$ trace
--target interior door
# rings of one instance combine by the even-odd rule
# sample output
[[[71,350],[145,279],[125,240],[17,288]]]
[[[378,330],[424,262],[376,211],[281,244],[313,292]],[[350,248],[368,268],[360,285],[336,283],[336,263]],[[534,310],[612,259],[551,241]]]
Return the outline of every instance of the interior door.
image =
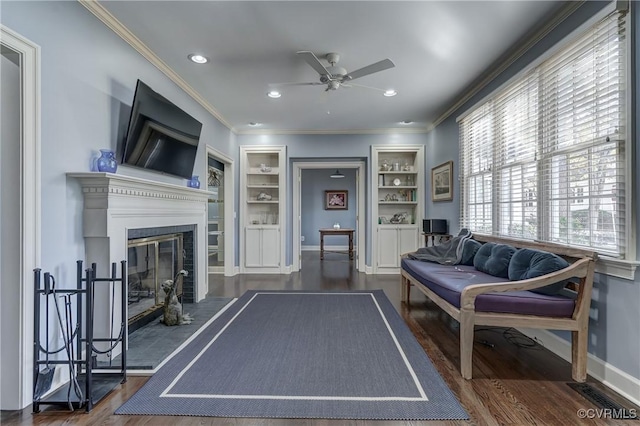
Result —
[[[207,189],[212,193],[209,198],[208,203],[208,265],[209,273],[224,273],[224,170],[224,164],[209,155],[208,159],[207,182]]]

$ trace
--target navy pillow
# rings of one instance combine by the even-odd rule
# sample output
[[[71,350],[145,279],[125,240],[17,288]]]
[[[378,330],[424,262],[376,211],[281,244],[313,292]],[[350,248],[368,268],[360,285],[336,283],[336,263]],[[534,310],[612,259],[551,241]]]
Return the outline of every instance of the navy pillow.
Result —
[[[475,256],[477,252],[482,245],[481,243],[475,240],[471,239],[465,239],[463,246],[463,250],[461,258],[460,264],[463,265],[473,266]]]
[[[568,262],[555,254],[549,252],[531,249],[519,249],[513,256],[509,265],[508,272],[508,278],[511,280],[523,280],[540,276],[560,270],[569,266]],[[567,280],[563,281],[539,288],[529,291],[547,295],[556,295],[565,287]]]
[[[473,261],[473,265],[477,270],[497,277],[508,278],[509,276],[509,265],[511,258],[516,251],[514,247],[505,244],[485,243],[480,247],[475,256]]]

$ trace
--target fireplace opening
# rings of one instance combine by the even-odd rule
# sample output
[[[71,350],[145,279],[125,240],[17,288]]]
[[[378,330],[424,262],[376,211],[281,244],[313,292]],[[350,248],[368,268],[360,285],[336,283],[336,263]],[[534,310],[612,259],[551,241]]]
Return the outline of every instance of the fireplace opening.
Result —
[[[128,241],[128,332],[130,333],[158,318],[163,314],[163,309],[165,294],[161,287],[164,281],[174,279],[178,271],[184,269],[185,252],[184,247],[184,237],[181,233],[132,239]],[[183,280],[180,278],[176,291],[178,297],[182,302],[183,290]]]

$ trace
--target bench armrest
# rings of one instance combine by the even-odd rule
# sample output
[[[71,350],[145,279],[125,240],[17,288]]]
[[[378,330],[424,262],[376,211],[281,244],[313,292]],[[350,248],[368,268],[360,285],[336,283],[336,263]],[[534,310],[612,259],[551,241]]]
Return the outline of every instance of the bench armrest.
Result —
[[[530,279],[497,283],[477,284],[468,286],[462,291],[460,303],[461,308],[475,310],[475,299],[478,295],[487,293],[530,290],[546,286],[557,282],[575,277],[580,278],[586,278],[590,273],[590,264],[595,261],[591,258],[583,258],[561,270]],[[579,291],[583,288],[581,285]]]

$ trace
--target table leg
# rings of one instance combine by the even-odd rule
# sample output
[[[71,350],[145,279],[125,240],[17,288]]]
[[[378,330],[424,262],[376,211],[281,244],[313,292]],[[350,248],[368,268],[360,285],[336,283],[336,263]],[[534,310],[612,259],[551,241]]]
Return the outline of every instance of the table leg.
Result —
[[[353,233],[350,233],[349,236],[349,259],[352,260],[353,260],[353,256],[354,252],[353,247]]]
[[[324,256],[324,235],[322,232],[320,235],[320,259],[323,260]]]

